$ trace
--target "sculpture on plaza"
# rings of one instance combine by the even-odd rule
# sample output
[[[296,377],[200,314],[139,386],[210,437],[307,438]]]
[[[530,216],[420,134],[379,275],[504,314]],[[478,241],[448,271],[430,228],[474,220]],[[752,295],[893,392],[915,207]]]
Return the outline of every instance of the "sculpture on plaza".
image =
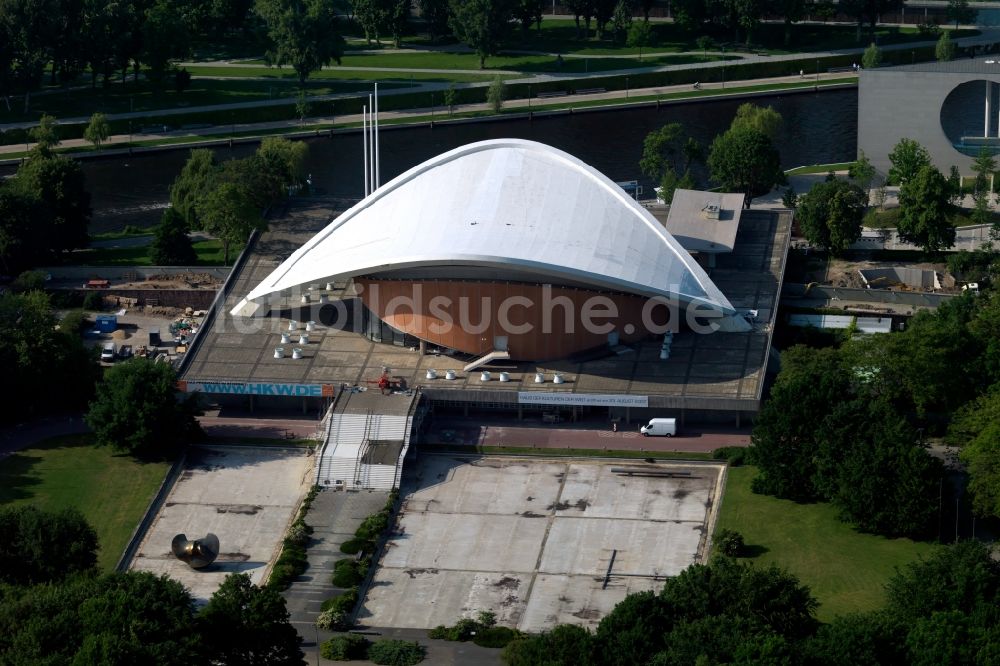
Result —
[[[208,533],[202,539],[188,540],[185,534],[178,534],[172,539],[171,547],[173,554],[179,559],[185,562],[194,569],[202,569],[213,563],[219,554],[219,539],[214,533]]]

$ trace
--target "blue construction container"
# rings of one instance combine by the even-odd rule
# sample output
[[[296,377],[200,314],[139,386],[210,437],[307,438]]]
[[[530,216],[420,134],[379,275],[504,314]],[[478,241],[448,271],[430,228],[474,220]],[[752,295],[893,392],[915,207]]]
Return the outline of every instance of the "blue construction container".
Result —
[[[117,316],[113,315],[98,315],[96,318],[96,329],[102,333],[110,333],[116,330],[118,325]]]

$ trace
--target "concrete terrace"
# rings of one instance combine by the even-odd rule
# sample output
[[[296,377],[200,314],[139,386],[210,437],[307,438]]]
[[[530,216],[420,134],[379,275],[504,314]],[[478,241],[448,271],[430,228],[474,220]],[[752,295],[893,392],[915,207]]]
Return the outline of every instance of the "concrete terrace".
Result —
[[[533,460],[423,455],[407,472],[401,491],[404,504],[357,620],[366,627],[429,628],[474,616],[478,610],[494,610],[500,624],[536,633],[563,622],[593,627],[627,594],[661,587],[663,580],[704,559],[721,483],[720,465],[656,465],[632,462]],[[617,466],[676,476],[624,475],[613,471]]]
[[[480,371],[462,372],[468,359],[433,353],[421,356],[416,349],[373,342],[353,330],[361,312],[350,284],[337,284],[328,292],[319,284],[309,305],[302,305],[299,298],[290,298],[264,319],[234,319],[228,311],[288,256],[335,217],[337,202],[320,198],[296,200],[282,219],[271,220],[271,229],[259,238],[217,318],[190,360],[183,379],[193,382],[271,382],[374,386],[385,368],[400,387],[422,386],[429,399],[465,402],[516,404],[518,391],[648,395],[650,407],[756,411],[759,405],[777,299],[790,237],[791,218],[786,212],[744,211],[733,254],[717,255],[715,268],[705,267],[711,278],[738,310],[758,310],[758,320],[751,333],[698,335],[686,331],[675,336],[668,361],[659,361],[660,340],[651,340],[637,345],[634,352],[588,361],[559,361],[539,364],[504,361],[487,366],[492,372],[508,371],[510,382],[480,382]],[[304,323],[294,332],[290,343],[281,344],[281,333],[288,333],[289,320],[317,322],[305,345],[298,342]],[[552,383],[552,373],[561,372],[566,381],[558,386]],[[546,384],[534,384],[535,372],[546,372]],[[303,349],[302,359],[290,359],[292,346]],[[286,358],[274,359],[274,349],[285,347]],[[426,370],[436,369],[439,379],[426,380]],[[446,370],[456,370],[456,380],[444,380]],[[331,303],[320,305],[318,294],[327,294]]]

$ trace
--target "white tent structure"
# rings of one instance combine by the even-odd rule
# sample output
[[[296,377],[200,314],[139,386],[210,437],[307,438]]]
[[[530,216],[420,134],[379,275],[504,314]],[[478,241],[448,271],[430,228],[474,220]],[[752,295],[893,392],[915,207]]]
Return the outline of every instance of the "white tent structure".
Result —
[[[473,143],[444,153],[401,174],[343,213],[280,265],[233,309],[233,315],[251,316],[272,297],[292,294],[306,285],[382,273],[480,272],[498,279],[560,283],[598,290],[609,290],[694,303],[729,316],[736,311],[703,270],[653,216],[604,175],[569,154],[540,143],[512,138]]]

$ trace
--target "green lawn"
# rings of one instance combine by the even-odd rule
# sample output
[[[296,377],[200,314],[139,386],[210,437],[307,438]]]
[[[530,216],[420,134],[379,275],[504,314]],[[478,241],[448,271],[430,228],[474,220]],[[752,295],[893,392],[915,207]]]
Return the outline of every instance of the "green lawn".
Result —
[[[802,504],[751,493],[750,483],[757,470],[751,467],[730,468],[717,527],[737,530],[744,535],[747,545],[759,553],[752,561],[759,564],[776,564],[788,570],[809,586],[821,604],[817,614],[822,621],[830,621],[834,616],[851,612],[876,609],[884,604],[884,585],[895,569],[933,551],[935,545],[903,539],[892,539],[860,533],[837,519],[837,510],[828,504]]]
[[[69,263],[73,265],[94,266],[144,266],[153,265],[150,256],[150,246],[145,246],[118,248],[94,248],[75,252],[71,255]],[[224,265],[223,247],[220,241],[214,240],[205,240],[193,243],[197,258],[197,265],[210,266],[220,266]],[[230,248],[231,259],[239,253],[239,248]]]
[[[33,504],[43,509],[78,508],[97,532],[101,548],[98,557],[98,566],[105,571],[112,570],[169,468],[169,463],[140,463],[127,456],[113,455],[109,449],[92,446],[90,435],[54,438],[0,460],[0,504]]]

